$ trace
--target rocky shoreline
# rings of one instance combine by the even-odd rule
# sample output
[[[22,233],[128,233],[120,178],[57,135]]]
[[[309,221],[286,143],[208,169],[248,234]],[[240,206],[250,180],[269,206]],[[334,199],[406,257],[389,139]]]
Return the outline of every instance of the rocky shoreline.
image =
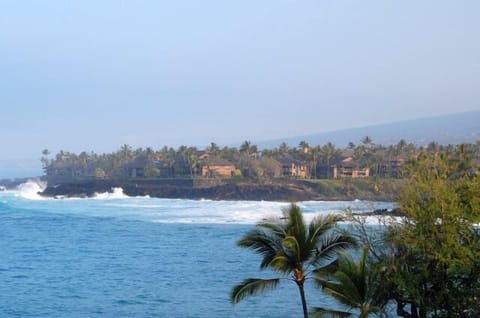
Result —
[[[147,196],[161,198],[186,199],[236,200],[259,201],[281,201],[285,202],[314,201],[326,200],[330,201],[358,199],[376,201],[393,201],[393,196],[385,193],[365,192],[360,196],[356,193],[347,193],[327,191],[320,185],[302,180],[285,180],[273,182],[238,181],[204,182],[198,185],[191,180],[164,182],[149,180],[85,180],[57,183],[49,181],[47,187],[40,195],[48,197],[90,197],[98,193],[111,192],[113,188],[121,187],[127,196]]]

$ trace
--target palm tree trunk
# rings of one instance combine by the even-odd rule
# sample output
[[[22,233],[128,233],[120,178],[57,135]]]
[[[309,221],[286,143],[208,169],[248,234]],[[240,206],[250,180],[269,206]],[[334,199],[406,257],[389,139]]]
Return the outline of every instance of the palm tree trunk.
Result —
[[[303,282],[297,282],[298,287],[299,289],[302,305],[303,310],[304,318],[308,318],[308,313],[306,301],[305,295]]]
[[[359,318],[368,318],[369,314],[368,310],[367,312],[363,307],[361,310],[361,312]]]

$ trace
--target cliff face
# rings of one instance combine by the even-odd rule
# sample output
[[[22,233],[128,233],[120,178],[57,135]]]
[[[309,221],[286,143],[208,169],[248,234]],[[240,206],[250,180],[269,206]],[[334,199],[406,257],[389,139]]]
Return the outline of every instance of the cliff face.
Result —
[[[113,187],[121,187],[127,196],[148,196],[162,198],[199,199],[225,200],[280,201],[292,202],[314,200],[352,200],[356,199],[375,200],[393,200],[393,195],[384,193],[376,193],[372,191],[366,191],[361,194],[355,191],[345,191],[341,188],[332,190],[318,184],[299,180],[285,180],[274,182],[221,181],[216,180],[199,182],[191,180],[171,180],[172,182],[161,180],[90,180],[84,181],[66,182],[48,186],[41,195],[49,197],[63,196],[70,197],[90,197],[98,193],[111,192]]]
[[[318,194],[294,185],[264,185],[253,183],[226,183],[209,186],[180,185],[149,182],[115,181],[103,180],[94,180],[96,181],[73,182],[59,184],[52,186],[48,186],[42,194],[44,196],[53,197],[57,196],[78,197],[89,197],[93,196],[97,193],[110,192],[115,187],[121,187],[126,195],[131,196],[144,196],[148,195],[152,197],[165,198],[198,199],[227,200],[247,200],[288,201],[298,201],[319,199]]]

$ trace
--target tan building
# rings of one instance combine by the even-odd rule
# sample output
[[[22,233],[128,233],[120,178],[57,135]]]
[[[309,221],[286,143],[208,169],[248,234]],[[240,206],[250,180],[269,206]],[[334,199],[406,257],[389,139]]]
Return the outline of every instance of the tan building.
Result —
[[[293,159],[289,154],[284,154],[280,160],[280,162],[282,166],[282,172],[283,176],[293,177],[306,178],[308,174],[308,170],[307,165],[298,160]]]
[[[212,176],[231,177],[235,171],[236,168],[234,164],[224,159],[206,153],[199,157],[201,161],[202,171],[202,176]]]
[[[370,171],[369,167],[363,167],[359,164],[353,161],[353,157],[348,157],[343,159],[339,165],[334,165],[332,168],[333,174],[333,178],[362,178],[370,176]]]

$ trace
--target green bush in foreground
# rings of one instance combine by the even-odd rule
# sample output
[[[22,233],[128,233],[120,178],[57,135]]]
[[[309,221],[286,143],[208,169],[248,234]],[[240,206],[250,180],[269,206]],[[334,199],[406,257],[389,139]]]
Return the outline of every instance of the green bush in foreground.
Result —
[[[409,179],[398,199],[399,208],[406,216],[400,221],[386,218],[380,230],[366,226],[362,217],[353,217],[356,232],[365,249],[357,261],[342,252],[356,243],[349,235],[330,231],[339,218],[332,216],[315,218],[307,230],[300,209],[294,204],[282,219],[271,222],[263,222],[237,242],[240,246],[249,248],[262,255],[261,269],[269,268],[295,282],[299,289],[305,318],[309,316],[303,286],[307,275],[315,274],[316,280],[324,292],[332,296],[348,307],[359,313],[359,317],[367,317],[371,314],[382,314],[387,304],[394,304],[397,315],[405,318],[480,317],[480,184],[479,165],[465,147],[460,146],[454,149],[434,152],[423,152],[411,163],[407,172]],[[248,279],[232,289],[231,300],[235,304],[244,298],[277,286],[281,278],[267,279]],[[327,308],[314,308],[311,314],[322,317],[349,317],[352,312],[331,310]]]
[[[389,293],[385,296],[395,303],[397,315],[408,318],[445,317],[480,317],[480,234],[478,224],[480,220],[480,182],[478,168],[461,146],[454,151],[431,153],[423,152],[409,167],[409,184],[402,190],[398,204],[407,217],[401,222],[387,222],[384,234],[379,240],[363,228],[360,232],[364,243],[370,248],[370,258],[383,270],[381,282]]]

